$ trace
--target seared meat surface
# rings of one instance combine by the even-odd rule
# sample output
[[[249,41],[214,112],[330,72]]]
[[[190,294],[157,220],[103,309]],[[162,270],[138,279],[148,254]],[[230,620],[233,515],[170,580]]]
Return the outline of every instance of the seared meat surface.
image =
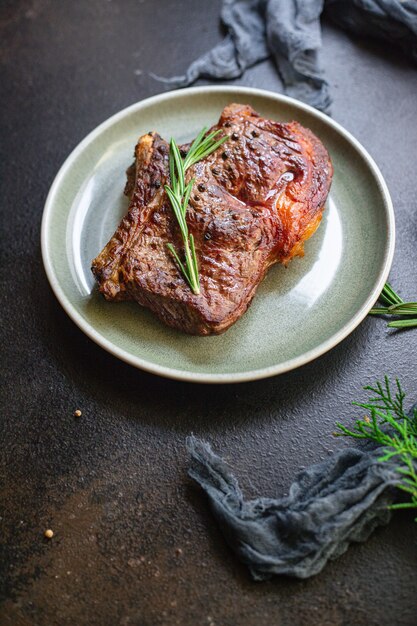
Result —
[[[294,255],[303,255],[303,242],[313,234],[319,224],[330,186],[333,171],[328,153],[317,137],[297,122],[281,123],[260,117],[250,106],[231,104],[224,109],[218,123],[212,130],[220,129],[230,137],[219,149],[187,170],[186,181],[195,178],[187,214],[189,229],[194,237],[199,269],[201,293],[196,296],[189,287],[166,246],[170,241],[178,251],[183,249],[178,225],[164,188],[169,182],[169,145],[155,131],[140,138],[135,149],[135,162],[127,171],[128,178],[125,190],[130,199],[129,211],[104,249],[92,262],[92,270],[98,282],[100,291],[108,301],[133,300],[150,309],[165,323],[190,334],[205,335],[221,333],[238,320],[248,307],[259,284],[270,266],[277,262],[287,263]]]

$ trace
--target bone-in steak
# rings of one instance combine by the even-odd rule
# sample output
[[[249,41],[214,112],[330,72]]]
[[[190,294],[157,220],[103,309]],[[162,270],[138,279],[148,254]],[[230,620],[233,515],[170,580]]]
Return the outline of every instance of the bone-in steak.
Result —
[[[166,245],[170,241],[178,251],[183,249],[178,225],[164,188],[169,182],[169,146],[157,133],[152,132],[140,138],[135,150],[135,162],[127,171],[128,178],[125,191],[130,199],[129,211],[108,243],[92,264],[92,270],[106,299],[112,301],[133,300],[150,309],[166,324],[191,334],[201,335],[218,334],[229,328],[245,312],[268,268],[276,262],[287,263],[295,255],[303,255],[303,242],[313,234],[319,224],[330,186],[333,171],[328,153],[317,137],[297,122],[281,123],[260,117],[250,106],[231,104],[224,109],[218,123],[213,129],[220,129],[230,137],[219,149],[187,170],[186,181],[195,178],[187,215],[189,230],[194,237],[199,269],[201,292],[196,296],[184,279]]]

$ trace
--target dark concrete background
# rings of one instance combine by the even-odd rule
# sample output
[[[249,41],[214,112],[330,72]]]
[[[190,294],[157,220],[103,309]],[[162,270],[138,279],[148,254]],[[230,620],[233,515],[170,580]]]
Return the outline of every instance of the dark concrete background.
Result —
[[[320,625],[406,626],[417,625],[417,529],[412,513],[397,513],[389,526],[376,532],[365,545],[355,546],[315,578],[305,582],[279,578],[265,584],[254,583],[227,547],[209,512],[206,499],[187,477],[184,438],[191,431],[206,438],[229,460],[248,496],[285,494],[297,469],[319,460],[344,443],[332,437],[335,419],[348,420],[355,414],[350,402],[361,397],[361,387],[386,374],[400,377],[412,400],[417,398],[416,361],[417,331],[388,332],[382,319],[368,319],[343,343],[317,361],[281,377],[237,386],[204,386],[179,383],[147,375],[116,360],[85,337],[64,314],[49,287],[42,266],[39,241],[41,216],[47,191],[61,163],[76,144],[100,122],[127,105],[164,90],[146,71],[171,76],[222,37],[218,22],[219,2],[129,0],[109,1],[3,0],[0,6],[2,235],[1,262],[2,321],[0,343],[2,355],[1,540],[2,625],[206,625]],[[387,44],[351,40],[345,33],[324,25],[323,59],[334,99],[333,116],[363,143],[379,164],[391,190],[397,217],[397,245],[391,280],[405,297],[417,296],[416,155],[417,69]],[[273,66],[266,62],[251,70],[237,83],[281,91]],[[56,533],[50,543],[42,537],[48,526]],[[84,412],[80,419],[72,417],[76,407]]]

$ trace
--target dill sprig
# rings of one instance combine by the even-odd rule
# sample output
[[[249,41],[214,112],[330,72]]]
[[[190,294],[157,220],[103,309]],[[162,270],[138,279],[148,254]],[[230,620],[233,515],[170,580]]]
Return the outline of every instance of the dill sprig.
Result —
[[[361,419],[357,419],[352,429],[348,428],[339,422],[335,423],[340,432],[335,432],[335,436],[348,436],[357,439],[371,440],[380,445],[382,454],[378,459],[379,462],[389,461],[396,457],[398,461],[398,466],[394,468],[399,475],[399,481],[397,487],[408,494],[411,499],[407,502],[402,502],[391,505],[391,509],[417,508],[417,408],[414,408],[411,416],[405,412],[404,405],[405,394],[397,378],[395,392],[391,391],[389,380],[386,375],[383,383],[377,382],[375,387],[367,386],[363,388],[374,394],[366,403],[352,403],[370,414]]]
[[[214,131],[205,136],[208,128],[203,128],[191,145],[186,156],[182,158],[178,145],[172,137],[170,144],[169,165],[171,186],[165,185],[165,189],[171,204],[179,226],[184,246],[184,264],[180,259],[179,255],[172,244],[168,242],[167,247],[173,256],[194,294],[198,295],[200,291],[200,286],[197,260],[193,235],[189,232],[186,217],[187,209],[193,185],[195,181],[194,177],[185,185],[185,174],[190,167],[213,152],[228,139],[227,135],[216,140],[220,130]]]
[[[379,297],[379,301],[386,306],[382,307],[374,307],[369,312],[370,315],[376,315],[403,316],[407,319],[397,319],[388,323],[388,327],[397,328],[404,328],[417,327],[417,302],[406,302],[397,294],[389,283],[386,283]],[[407,317],[411,315],[411,319]]]

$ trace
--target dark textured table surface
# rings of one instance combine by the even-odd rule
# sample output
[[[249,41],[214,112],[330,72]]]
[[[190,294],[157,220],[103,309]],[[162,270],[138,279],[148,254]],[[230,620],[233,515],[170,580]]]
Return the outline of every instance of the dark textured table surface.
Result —
[[[146,73],[150,71],[171,76],[222,37],[218,22],[219,2],[133,0],[105,1],[3,0],[0,7],[2,224],[1,434],[1,624],[14,625],[231,625],[417,625],[417,529],[412,513],[396,514],[389,526],[377,531],[366,544],[355,546],[311,581],[280,579],[261,584],[250,581],[247,570],[236,561],[214,524],[204,496],[187,477],[184,438],[191,431],[210,440],[231,464],[248,496],[285,494],[297,469],[324,458],[342,442],[331,437],[335,419],[347,420],[355,413],[349,402],[360,397],[361,386],[387,374],[400,377],[411,398],[417,398],[416,361],[417,331],[390,334],[382,320],[367,318],[348,339],[317,361],[281,377],[237,386],[199,386],[161,379],[136,370],[116,360],[85,337],[63,313],[46,280],[39,251],[40,221],[47,191],[63,159],[90,130],[119,109],[164,89]],[[397,220],[397,244],[391,279],[403,296],[417,295],[416,155],[417,69],[388,45],[354,40],[325,24],[323,60],[334,98],[333,117],[351,131],[377,160],[392,194]],[[281,91],[281,87],[271,64],[263,62],[236,83]],[[49,543],[42,535],[48,526],[56,532]],[[82,418],[73,418],[75,408],[82,409]]]

